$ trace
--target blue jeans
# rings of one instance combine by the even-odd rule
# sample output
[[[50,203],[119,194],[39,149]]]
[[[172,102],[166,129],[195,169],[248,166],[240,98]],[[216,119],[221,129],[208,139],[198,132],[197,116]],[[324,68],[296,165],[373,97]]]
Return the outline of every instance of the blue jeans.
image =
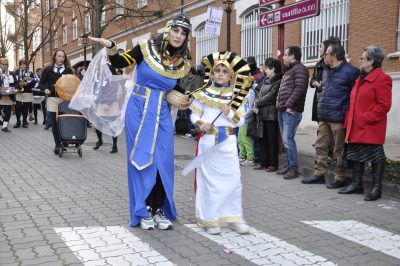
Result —
[[[302,118],[302,113],[296,112],[293,116],[285,111],[278,111],[278,120],[281,132],[284,145],[287,151],[288,167],[298,169],[298,161],[297,148],[295,140],[296,131],[299,124]]]

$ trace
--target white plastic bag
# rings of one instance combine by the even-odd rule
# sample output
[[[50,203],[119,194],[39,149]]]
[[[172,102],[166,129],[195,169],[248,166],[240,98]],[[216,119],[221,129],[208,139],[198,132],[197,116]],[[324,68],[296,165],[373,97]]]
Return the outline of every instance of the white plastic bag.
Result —
[[[126,107],[131,91],[133,82],[130,79],[122,75],[112,75],[108,61],[107,53],[105,47],[98,52],[91,62],[79,87],[69,105],[70,108],[79,111],[92,123],[95,128],[108,135],[116,137],[123,131],[124,125]]]

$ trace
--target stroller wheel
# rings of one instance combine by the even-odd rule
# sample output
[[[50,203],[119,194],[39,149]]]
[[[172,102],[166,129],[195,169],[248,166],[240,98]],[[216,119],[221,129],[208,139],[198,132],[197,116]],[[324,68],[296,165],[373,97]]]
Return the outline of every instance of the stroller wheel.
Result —
[[[60,159],[63,155],[63,148],[60,148],[59,153],[59,154]]]
[[[82,157],[82,149],[80,148],[79,147],[78,152],[79,157]]]

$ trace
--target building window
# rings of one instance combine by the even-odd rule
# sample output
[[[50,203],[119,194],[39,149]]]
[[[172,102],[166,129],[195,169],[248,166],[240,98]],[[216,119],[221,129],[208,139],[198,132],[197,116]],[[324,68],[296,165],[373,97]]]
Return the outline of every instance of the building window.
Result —
[[[101,15],[101,26],[104,26],[106,23],[106,12],[105,7],[103,7]]]
[[[35,0],[29,0],[28,3],[30,9],[36,8],[35,7]]]
[[[196,65],[202,64],[201,63],[201,58],[205,56],[216,51],[218,51],[218,36],[213,36],[206,34],[205,29],[205,23],[203,23],[195,30],[196,42],[195,41],[196,47]]]
[[[116,15],[123,15],[124,13],[124,0],[117,0],[116,3]]]
[[[77,21],[78,22],[75,11],[73,11],[72,18],[72,39],[74,40],[78,38],[78,25]]]
[[[147,0],[137,0],[137,8],[141,9],[142,8],[146,7],[148,5],[147,1],[148,2]]]
[[[41,32],[40,29],[36,29],[33,35],[33,38],[32,49],[35,50],[39,47],[41,40],[41,34],[40,36]]]
[[[49,13],[50,9],[50,0],[46,0],[45,3],[45,10],[46,14]]]
[[[321,0],[321,6],[320,15],[315,17],[309,18],[302,21],[302,26],[301,43],[303,56],[302,57],[303,63],[315,63],[320,57],[319,52],[320,44],[330,36],[335,36],[340,38],[345,51],[347,51],[348,43],[349,6],[349,0]]]
[[[18,50],[19,52],[19,58],[22,59],[24,58],[24,46],[25,45],[21,44]]]
[[[266,58],[272,57],[272,27],[265,28],[261,29],[258,27],[259,23],[259,16],[261,12],[267,11],[267,9],[261,9],[257,7],[244,14],[241,18],[241,54],[244,59],[250,56],[254,56],[256,60],[259,65],[263,64]]]
[[[398,20],[397,35],[397,51],[400,52],[400,5],[399,7]]]
[[[59,36],[58,38],[58,33],[59,32],[55,31],[54,36],[54,48],[57,49],[58,47],[58,40]]]
[[[68,39],[67,36],[67,24],[65,23],[65,19],[63,16],[62,21],[62,28],[63,40],[63,44],[67,44]]]
[[[84,27],[85,33],[87,33],[91,32],[91,18],[90,13],[91,12],[87,11],[85,13],[85,29]]]

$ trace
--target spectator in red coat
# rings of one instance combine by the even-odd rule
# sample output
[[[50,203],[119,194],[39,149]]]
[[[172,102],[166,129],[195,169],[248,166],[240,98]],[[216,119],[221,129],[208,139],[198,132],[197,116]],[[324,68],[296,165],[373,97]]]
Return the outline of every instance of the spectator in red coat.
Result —
[[[367,161],[372,163],[372,168],[373,180],[371,189],[364,199],[367,201],[373,201],[381,198],[382,182],[386,158],[383,146],[385,139],[387,124],[387,114],[391,108],[392,88],[392,78],[383,72],[381,66],[385,56],[383,49],[376,46],[368,46],[364,50],[360,59],[360,68],[362,72],[360,76],[356,81],[351,93],[349,108],[346,115],[344,127],[347,129],[346,133],[345,142],[348,143],[347,159],[352,161],[353,169],[352,183],[339,191],[340,194],[363,193],[362,178],[364,169],[364,165]]]

